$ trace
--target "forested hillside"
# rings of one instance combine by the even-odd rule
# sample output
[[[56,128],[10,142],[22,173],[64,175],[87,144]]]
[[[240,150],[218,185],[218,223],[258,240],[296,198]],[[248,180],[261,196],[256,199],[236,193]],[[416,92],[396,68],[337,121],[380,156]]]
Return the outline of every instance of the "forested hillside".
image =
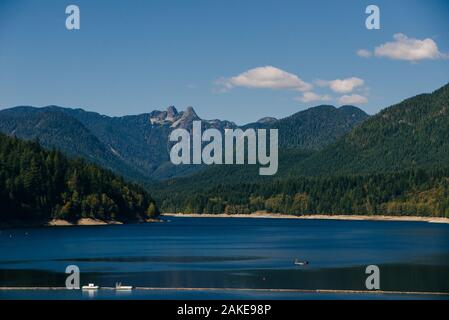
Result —
[[[378,114],[370,118],[355,128],[335,144],[299,163],[293,167],[292,174],[299,175],[320,175],[369,173],[395,171],[420,167],[439,167],[449,164],[449,83],[431,94],[423,94],[407,99],[400,103],[385,109]]]
[[[259,177],[256,166],[215,166],[189,177],[167,181],[154,195],[160,202],[164,211],[175,212],[252,212],[258,210],[296,214],[314,213],[427,215],[440,216],[448,215],[449,194],[448,190],[449,164],[449,84],[432,93],[416,96],[386,109],[358,125],[341,139],[320,151],[302,152],[297,149],[281,149],[279,156],[279,172],[273,177]]]
[[[26,223],[47,221],[55,218],[76,221],[81,218],[94,218],[104,220],[133,221],[158,216],[158,209],[147,191],[136,185],[127,183],[121,178],[106,170],[82,160],[72,160],[57,151],[46,151],[36,142],[27,142],[0,134],[0,222],[19,221]]]
[[[281,149],[294,148],[308,151],[319,150],[335,142],[353,128],[370,117],[364,111],[354,106],[345,105],[338,108],[331,105],[319,105],[298,112],[290,116],[278,120],[273,118],[263,118],[257,122],[248,124],[242,127],[244,129],[251,128],[278,129],[279,139],[279,145]]]
[[[280,120],[269,127],[278,129],[279,135],[279,144],[281,148],[296,148],[304,150],[319,150],[333,143],[359,124],[364,122],[369,116],[365,112],[358,108],[353,106],[343,106],[339,108],[329,105],[322,105],[299,112]]]
[[[208,188],[204,188],[200,183],[191,184],[189,188],[176,188],[176,184],[166,190],[162,189],[154,195],[160,202],[164,212],[207,213],[251,213],[257,211],[264,211],[298,215],[317,214],[415,215],[426,216],[449,217],[449,168],[425,171],[421,169],[411,170],[395,173],[374,174],[362,176],[318,177],[298,177],[280,180],[268,180],[252,183],[223,184]]]

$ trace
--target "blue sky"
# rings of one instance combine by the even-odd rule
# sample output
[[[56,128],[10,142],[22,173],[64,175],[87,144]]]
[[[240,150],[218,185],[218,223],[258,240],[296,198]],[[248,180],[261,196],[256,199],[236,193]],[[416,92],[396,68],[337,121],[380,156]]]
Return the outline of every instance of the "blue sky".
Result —
[[[267,116],[284,117],[303,109],[323,103],[337,105],[352,101],[370,114],[413,95],[431,91],[449,82],[449,1],[414,1],[299,1],[227,0],[101,1],[97,0],[43,1],[0,0],[0,109],[21,105],[43,106],[52,104],[70,107],[78,107],[113,116],[142,113],[175,105],[181,110],[190,105],[205,119],[219,118],[231,120],[241,124]],[[65,7],[71,4],[79,5],[81,13],[81,30],[70,31],[65,28]],[[370,3],[379,6],[381,15],[381,30],[367,30],[365,26],[365,9]],[[356,52],[361,49],[369,50],[370,57],[361,57]]]

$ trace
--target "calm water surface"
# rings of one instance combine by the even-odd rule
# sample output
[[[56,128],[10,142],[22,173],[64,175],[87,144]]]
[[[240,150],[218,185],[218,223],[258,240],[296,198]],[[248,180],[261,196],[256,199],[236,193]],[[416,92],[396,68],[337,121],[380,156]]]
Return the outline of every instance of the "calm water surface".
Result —
[[[381,290],[449,292],[449,225],[413,222],[352,221],[271,219],[231,218],[184,218],[166,217],[164,223],[125,225],[17,229],[0,231],[0,286],[64,286],[66,265],[75,264],[81,269],[81,283],[94,282],[101,286],[113,286],[118,280],[124,284],[142,287],[179,288],[236,288],[335,289],[365,290],[365,266],[372,264],[379,265],[381,272]],[[288,293],[226,291],[220,292],[142,291],[136,290],[128,296],[123,295],[118,298],[182,298],[260,298],[301,299],[318,298],[322,299],[353,298],[354,295]],[[52,292],[0,291],[0,298],[53,298],[57,299],[86,298],[79,292]],[[292,265],[295,258],[311,261],[308,266],[300,267]],[[99,292],[96,298],[117,298],[114,293]],[[355,298],[379,298],[380,295],[359,296]],[[380,296],[382,298],[406,298],[399,296]]]

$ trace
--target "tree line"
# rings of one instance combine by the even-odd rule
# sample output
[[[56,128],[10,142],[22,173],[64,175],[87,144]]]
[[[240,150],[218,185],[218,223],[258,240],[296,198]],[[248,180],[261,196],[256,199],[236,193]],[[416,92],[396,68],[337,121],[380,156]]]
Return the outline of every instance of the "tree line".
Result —
[[[165,212],[206,213],[225,213],[234,214],[261,211],[298,215],[321,214],[389,215],[411,215],[449,217],[449,168],[431,169],[416,168],[398,172],[361,175],[351,175],[327,177],[300,177],[261,181],[249,183],[222,184],[207,188],[192,181],[190,187],[168,193],[163,190],[153,195],[160,200],[161,209]]]

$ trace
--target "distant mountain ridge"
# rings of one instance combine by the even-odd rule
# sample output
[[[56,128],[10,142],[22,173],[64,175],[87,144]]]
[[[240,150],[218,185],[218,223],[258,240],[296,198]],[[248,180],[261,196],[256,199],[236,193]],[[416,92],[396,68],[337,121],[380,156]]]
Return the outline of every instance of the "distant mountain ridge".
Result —
[[[112,170],[130,179],[140,181],[147,181],[162,168],[176,176],[178,171],[195,169],[190,167],[179,168],[169,165],[169,152],[168,136],[173,128],[189,128],[193,120],[200,120],[191,106],[184,112],[179,112],[172,106],[165,111],[154,111],[150,113],[131,116],[117,117],[110,117],[78,109],[65,108],[54,106],[42,107],[44,108],[26,107],[17,107],[0,111],[0,132],[28,140],[38,139],[45,147],[58,149],[72,156],[79,156]],[[212,127],[222,130],[228,127],[236,127],[232,122],[226,121],[213,120],[204,122],[204,127]]]
[[[274,179],[283,179],[289,177],[297,177],[320,176],[324,177],[381,173],[402,171],[417,168],[428,168],[443,167],[449,163],[449,83],[430,94],[421,94],[389,107],[377,114],[357,123],[338,139],[329,138],[330,142],[321,146],[317,144],[304,144],[295,133],[302,130],[301,126],[295,130],[289,130],[288,122],[293,120],[299,115],[308,114],[301,119],[307,119],[310,114],[320,113],[321,110],[333,110],[333,106],[321,106],[303,111],[290,117],[280,120],[277,125],[279,129],[279,134],[285,136],[284,140],[279,139],[284,151],[280,153],[279,170]],[[190,177],[195,181],[202,181],[203,186],[215,186],[224,181],[228,183],[236,183],[241,181],[242,176],[245,181],[269,180],[258,176],[257,171],[249,166],[242,168],[233,166],[220,168],[209,168]],[[188,178],[171,181],[170,185],[176,186],[179,190],[191,188]],[[345,106],[338,109],[343,111],[343,118],[348,116],[358,118],[357,110],[349,106]],[[323,121],[321,116],[312,116],[313,121],[304,121],[308,124]],[[298,153],[296,146],[301,145],[301,150],[310,151],[306,153]],[[312,143],[316,135],[312,135],[305,143]],[[325,131],[321,131],[321,137],[325,139]],[[287,125],[279,125],[285,121]],[[296,120],[295,125],[302,122]],[[290,140],[295,143],[289,145]]]
[[[154,179],[163,179],[191,174],[202,166],[173,166],[169,160],[169,150],[171,145],[168,139],[171,131],[177,128],[191,129],[193,120],[201,120],[203,129],[215,128],[221,131],[227,128],[238,128],[234,122],[216,119],[210,120],[201,119],[192,107],[180,112],[172,105],[164,111],[155,110],[149,113],[119,117],[111,117],[92,112],[55,106],[42,107],[44,108],[26,107],[17,107],[0,111],[0,132],[28,140],[38,139],[46,148],[56,148],[72,156],[79,156],[112,170],[132,180],[149,183]],[[279,128],[281,147],[286,146],[313,150],[322,148],[326,145],[335,141],[354,126],[366,119],[368,115],[356,107],[349,113],[346,107],[339,108],[318,106],[295,114],[290,117],[278,120],[274,118],[266,117],[257,122],[240,127],[243,128]],[[295,130],[305,135],[299,140],[293,138]],[[351,112],[356,116],[350,116]]]
[[[346,105],[338,108],[331,105],[320,105],[296,113],[285,118],[279,119],[268,117],[262,118],[256,122],[245,125],[241,128],[267,128],[278,129],[279,139],[279,146],[283,148],[298,148],[304,150],[319,150],[336,141],[358,124],[366,120],[370,116],[357,107]]]
[[[333,143],[356,126],[366,120],[369,116],[363,111],[357,107],[345,105],[338,108],[330,105],[321,105],[294,114],[277,122],[272,127],[279,129],[279,143],[281,147],[292,147],[307,150],[319,150]]]

